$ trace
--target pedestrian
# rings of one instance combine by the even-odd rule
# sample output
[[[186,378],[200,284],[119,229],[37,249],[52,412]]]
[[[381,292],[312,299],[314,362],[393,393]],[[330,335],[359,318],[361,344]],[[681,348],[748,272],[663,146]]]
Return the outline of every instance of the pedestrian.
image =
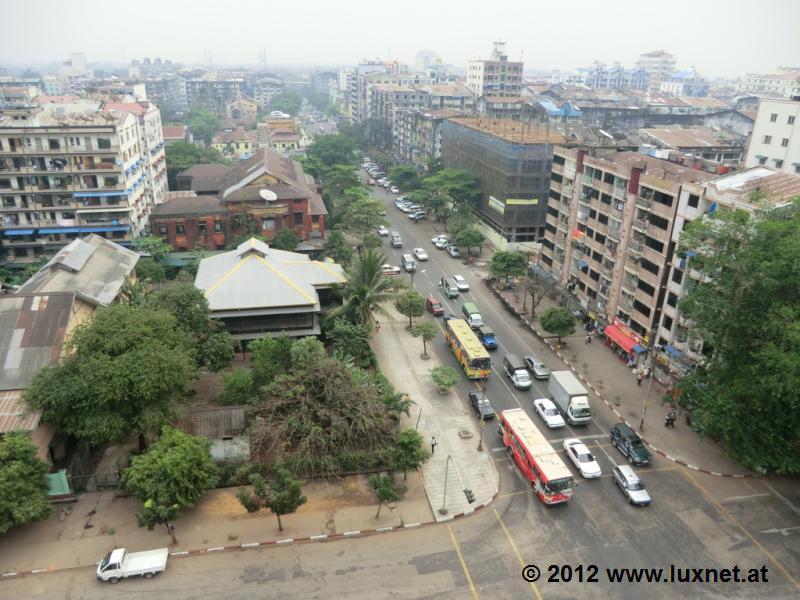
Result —
[[[587,334],[585,337],[585,343],[587,344],[591,344],[592,336],[592,334],[591,333],[587,333]]]
[[[642,374],[641,373],[637,373],[636,378],[638,387],[639,386],[641,386],[643,378]]]
[[[435,448],[438,444],[438,443],[433,435],[431,438],[431,454],[433,455],[435,452]]]
[[[445,279],[443,275],[439,282],[440,286],[440,287],[444,287],[445,283]]]
[[[379,333],[381,326],[381,325],[380,321],[376,319],[376,324],[375,326],[376,334]]]

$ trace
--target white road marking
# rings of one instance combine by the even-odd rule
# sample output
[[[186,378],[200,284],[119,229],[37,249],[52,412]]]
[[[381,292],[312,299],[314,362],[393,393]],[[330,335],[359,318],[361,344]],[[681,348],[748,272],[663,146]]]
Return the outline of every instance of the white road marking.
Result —
[[[794,512],[800,516],[800,510],[790,501],[775,490],[770,484],[766,484],[766,487],[777,497],[782,501]]]
[[[745,495],[739,496],[735,496],[727,497],[722,500],[724,502],[731,502],[754,498],[769,496],[769,493],[759,493],[757,494]]]
[[[800,526],[795,526],[793,527],[789,527],[781,529],[777,528],[761,531],[761,533],[780,533],[784,536],[790,535],[790,531],[796,530],[800,529]]]

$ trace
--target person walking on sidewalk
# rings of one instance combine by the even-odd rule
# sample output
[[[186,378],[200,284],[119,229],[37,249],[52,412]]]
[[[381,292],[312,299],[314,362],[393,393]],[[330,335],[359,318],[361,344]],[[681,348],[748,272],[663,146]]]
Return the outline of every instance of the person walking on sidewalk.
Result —
[[[379,333],[381,326],[381,325],[380,321],[376,319],[375,328],[376,334]]]
[[[587,344],[591,344],[592,336],[591,332],[589,332],[585,337],[585,343]]]
[[[438,444],[438,443],[433,435],[431,438],[431,453],[432,455],[435,454],[435,448]]]
[[[636,376],[637,385],[640,386],[642,385],[643,377],[642,373],[640,371]]]

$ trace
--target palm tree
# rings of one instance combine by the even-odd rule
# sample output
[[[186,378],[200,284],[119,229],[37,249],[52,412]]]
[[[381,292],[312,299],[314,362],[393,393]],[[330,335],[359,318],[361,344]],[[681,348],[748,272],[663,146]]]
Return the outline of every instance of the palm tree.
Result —
[[[397,277],[385,277],[381,271],[381,267],[387,260],[385,255],[373,249],[367,249],[363,254],[359,255],[354,263],[353,270],[348,282],[342,289],[343,304],[330,312],[328,317],[333,318],[343,316],[355,323],[365,324],[370,322],[374,311],[385,315],[388,314],[381,305],[394,298],[397,290],[405,286],[402,280]]]

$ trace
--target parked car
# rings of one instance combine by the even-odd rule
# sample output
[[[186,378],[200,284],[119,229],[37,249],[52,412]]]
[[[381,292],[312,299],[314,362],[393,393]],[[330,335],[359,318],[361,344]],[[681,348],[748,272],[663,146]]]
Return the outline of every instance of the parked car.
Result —
[[[457,287],[458,287],[459,291],[466,292],[464,291],[469,291],[470,287],[464,278],[460,275],[453,275],[452,277],[455,282]]]
[[[401,270],[399,267],[388,264],[381,265],[381,275],[386,276],[396,276],[400,274]]]
[[[524,359],[527,367],[535,379],[548,379],[550,376],[550,371],[535,355],[531,354],[525,356]]]
[[[432,244],[433,243],[436,244],[436,242],[443,239],[446,240],[447,238],[447,236],[443,234],[439,234],[435,236],[431,239]]]
[[[631,504],[641,506],[645,506],[651,504],[651,498],[645,487],[644,483],[633,470],[629,465],[618,465],[613,468],[614,479],[618,486]]]
[[[439,316],[444,314],[444,307],[440,301],[436,298],[430,295],[426,300],[426,309],[430,312],[435,316]]]
[[[469,397],[470,403],[476,412],[480,420],[485,421],[490,420],[495,418],[495,412],[488,398],[483,391],[473,390],[468,393]]]
[[[624,423],[618,423],[611,428],[610,435],[611,443],[633,464],[642,465],[646,465],[651,462],[652,456],[637,433],[631,427]]]
[[[395,186],[390,186],[389,191],[392,193],[397,194],[399,193],[399,189]]]
[[[414,248],[413,250],[413,254],[416,259],[420,261],[427,261],[429,257],[428,256],[427,252],[422,248]]]
[[[382,237],[387,237],[389,236],[389,232],[388,228],[384,226],[380,226],[378,229],[378,235]]]
[[[440,237],[434,241],[434,245],[436,248],[441,250],[446,248],[447,247],[449,243],[446,237],[442,236],[443,237]]]
[[[417,222],[421,220],[426,220],[428,215],[426,211],[422,210],[419,210],[409,214],[409,219],[414,221]]]
[[[370,178],[367,183],[368,183],[369,186],[374,186],[376,185],[376,181],[374,179]]]
[[[457,246],[453,245],[449,245],[446,250],[449,255],[453,258],[460,258],[461,254]]]
[[[549,398],[540,398],[535,400],[534,401],[534,407],[539,416],[544,420],[548,428],[553,429],[565,427],[566,423],[554,403]]]
[[[586,446],[578,438],[569,438],[563,442],[563,447],[567,455],[579,471],[582,477],[589,479],[594,478],[599,478],[601,475],[601,468],[594,457]]]

